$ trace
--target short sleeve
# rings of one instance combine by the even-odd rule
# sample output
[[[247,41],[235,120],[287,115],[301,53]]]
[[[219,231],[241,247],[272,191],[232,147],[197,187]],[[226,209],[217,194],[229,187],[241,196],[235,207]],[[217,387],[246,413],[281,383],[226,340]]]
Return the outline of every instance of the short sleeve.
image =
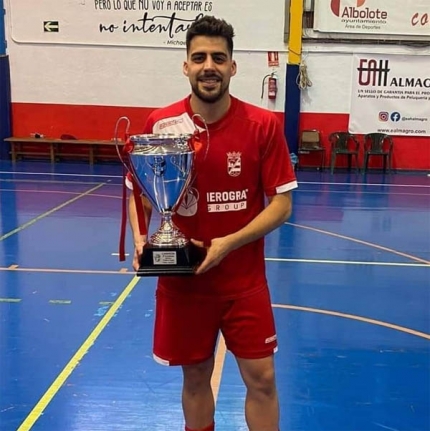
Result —
[[[264,189],[267,196],[272,196],[292,190],[298,187],[297,180],[295,175],[283,129],[280,122],[275,115],[271,113],[266,125],[265,138],[265,144],[262,149],[262,180]]]

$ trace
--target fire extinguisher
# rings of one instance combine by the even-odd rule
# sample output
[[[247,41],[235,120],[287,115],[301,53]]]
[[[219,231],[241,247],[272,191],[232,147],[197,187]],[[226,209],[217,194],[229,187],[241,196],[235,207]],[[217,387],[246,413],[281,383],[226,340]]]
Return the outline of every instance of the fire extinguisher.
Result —
[[[261,99],[263,99],[266,82],[267,79],[268,93],[268,99],[273,100],[275,100],[277,96],[277,90],[278,92],[277,83],[277,77],[276,72],[273,72],[263,77],[263,81],[262,79]]]
[[[275,100],[276,98],[278,89],[277,88],[277,79],[276,75],[272,74],[268,79],[268,98],[272,100]]]

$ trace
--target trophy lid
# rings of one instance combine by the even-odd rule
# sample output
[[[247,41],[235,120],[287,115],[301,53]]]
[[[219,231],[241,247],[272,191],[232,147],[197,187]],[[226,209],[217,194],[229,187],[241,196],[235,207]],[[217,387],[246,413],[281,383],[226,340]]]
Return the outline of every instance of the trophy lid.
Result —
[[[163,134],[138,134],[130,136],[130,140],[137,144],[158,144],[156,143],[165,144],[169,144],[169,142],[174,143],[178,141],[186,141],[194,135],[190,133],[175,134],[169,133]]]
[[[167,134],[139,134],[130,136],[130,141],[134,144],[133,153],[136,154],[165,154],[181,152],[187,152],[192,151],[188,143],[193,134],[189,133],[177,134],[165,133]]]

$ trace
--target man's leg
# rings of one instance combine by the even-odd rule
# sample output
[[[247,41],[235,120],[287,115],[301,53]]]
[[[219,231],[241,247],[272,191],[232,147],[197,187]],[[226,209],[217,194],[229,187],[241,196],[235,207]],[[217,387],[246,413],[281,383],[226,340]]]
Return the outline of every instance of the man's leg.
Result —
[[[243,379],[247,389],[245,405],[245,414],[247,423],[250,431],[279,431],[279,407],[278,398],[275,380],[274,361],[273,355],[268,357],[260,359],[246,359],[236,358]]]
[[[226,343],[227,349],[231,351],[236,358],[242,377],[247,389],[245,412],[247,423],[250,431],[278,431],[279,425],[279,415],[278,398],[275,381],[274,360],[274,353],[277,349],[277,339],[273,312],[269,292],[267,288],[255,294],[233,301],[228,311],[224,312],[222,330]]]
[[[214,353],[219,330],[222,303],[210,299],[196,298],[191,295],[177,295],[173,296],[165,293],[162,289],[157,289],[156,311],[154,333],[154,358],[161,364],[174,366],[179,364],[182,368],[184,378],[183,382],[182,403],[187,431],[213,431],[214,409],[214,400],[210,384],[212,374],[214,366]]]
[[[214,366],[214,356],[201,364],[182,366],[184,379],[183,384],[182,399],[182,403],[186,426],[186,431],[196,430],[213,431],[214,417],[214,398],[210,382]]]

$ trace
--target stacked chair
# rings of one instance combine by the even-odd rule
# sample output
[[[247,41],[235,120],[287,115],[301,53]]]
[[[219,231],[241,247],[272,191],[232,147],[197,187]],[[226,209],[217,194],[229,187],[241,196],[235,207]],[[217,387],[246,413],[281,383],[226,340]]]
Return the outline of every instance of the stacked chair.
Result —
[[[298,162],[296,167],[297,169],[301,167],[301,156],[310,154],[320,153],[320,164],[318,169],[321,170],[324,168],[325,154],[325,149],[322,145],[320,135],[320,131],[313,129],[311,130],[303,130],[301,133],[298,148]]]

